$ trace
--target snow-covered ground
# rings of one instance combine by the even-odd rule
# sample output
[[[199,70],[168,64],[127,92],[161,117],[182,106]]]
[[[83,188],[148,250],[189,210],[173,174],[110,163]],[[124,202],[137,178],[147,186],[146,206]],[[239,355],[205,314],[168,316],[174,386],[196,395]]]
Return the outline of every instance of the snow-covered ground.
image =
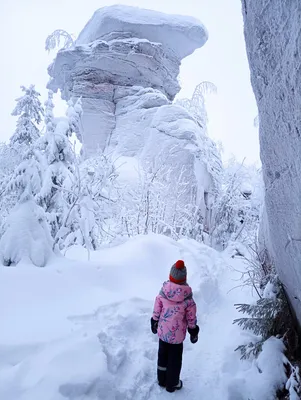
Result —
[[[162,236],[151,235],[136,237],[116,247],[103,249],[91,254],[91,261],[87,263],[87,253],[79,248],[73,248],[67,255],[68,259],[57,259],[47,268],[39,268],[23,264],[16,267],[0,267],[0,400],[82,400],[167,399],[171,397],[208,400],[268,400],[269,396],[261,398],[262,391],[256,394],[253,390],[254,382],[261,375],[250,362],[242,363],[233,348],[247,340],[246,335],[231,321],[238,316],[233,304],[253,300],[250,288],[230,290],[239,284],[237,269],[243,268],[242,262],[191,240],[181,240],[177,242]],[[200,331],[198,344],[192,345],[187,337],[185,342],[182,375],[184,390],[172,395],[157,386],[156,377],[157,337],[150,332],[150,320],[154,298],[168,274],[171,265],[179,258],[184,259],[188,267],[188,276],[198,308]]]

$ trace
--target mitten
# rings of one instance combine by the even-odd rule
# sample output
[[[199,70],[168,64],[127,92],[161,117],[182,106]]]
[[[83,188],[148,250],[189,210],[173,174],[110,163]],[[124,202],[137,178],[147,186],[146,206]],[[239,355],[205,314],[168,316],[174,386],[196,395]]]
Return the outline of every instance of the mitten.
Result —
[[[191,343],[195,344],[196,342],[197,344],[198,339],[198,335],[196,336],[190,336],[190,339]]]
[[[157,321],[152,318],[151,319],[151,329],[153,334],[157,334],[158,325],[158,321]]]
[[[190,339],[191,343],[195,344],[198,340],[198,338],[199,328],[197,324],[195,328],[188,328],[188,331],[190,335]]]

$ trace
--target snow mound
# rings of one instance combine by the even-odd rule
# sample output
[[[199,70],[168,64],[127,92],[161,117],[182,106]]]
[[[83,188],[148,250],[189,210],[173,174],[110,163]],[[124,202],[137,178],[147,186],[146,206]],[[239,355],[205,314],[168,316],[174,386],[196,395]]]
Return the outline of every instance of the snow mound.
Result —
[[[6,230],[0,241],[0,260],[4,265],[8,266],[17,264],[22,261],[40,267],[44,267],[49,260],[52,254],[52,241],[46,221],[46,217],[43,209],[37,206],[33,199],[16,206],[8,218],[6,225]]]
[[[287,361],[286,357],[284,355],[285,347],[282,340],[275,337],[271,337],[263,344],[263,348],[257,360],[254,360],[251,365],[247,362],[244,363],[244,369],[239,371],[228,387],[228,398],[232,400],[246,400],[250,399],[259,400],[274,400],[276,391],[283,388],[287,380],[284,365]]]
[[[112,34],[118,36],[118,33],[130,32],[134,37],[160,43],[168,50],[171,50],[180,60],[192,53],[198,48],[203,46],[208,38],[207,31],[200,21],[192,17],[176,15],[170,15],[155,11],[134,7],[122,5],[115,5],[102,8],[96,11],[84,28],[77,39],[76,44],[87,44],[96,40],[101,39],[106,40],[108,36],[112,37]]]

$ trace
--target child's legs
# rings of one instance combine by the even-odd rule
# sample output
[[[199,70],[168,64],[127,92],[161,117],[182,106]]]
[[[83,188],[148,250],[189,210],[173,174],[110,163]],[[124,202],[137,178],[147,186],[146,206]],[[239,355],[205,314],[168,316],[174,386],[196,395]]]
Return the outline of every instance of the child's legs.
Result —
[[[167,368],[166,383],[166,387],[172,388],[178,384],[179,382],[181,369],[182,365],[183,343],[179,344],[168,344],[169,348],[168,349],[168,361]]]
[[[168,348],[169,344],[165,342],[160,339],[159,341],[158,360],[157,372],[158,382],[161,386],[165,386],[166,382],[166,376],[168,361]]]

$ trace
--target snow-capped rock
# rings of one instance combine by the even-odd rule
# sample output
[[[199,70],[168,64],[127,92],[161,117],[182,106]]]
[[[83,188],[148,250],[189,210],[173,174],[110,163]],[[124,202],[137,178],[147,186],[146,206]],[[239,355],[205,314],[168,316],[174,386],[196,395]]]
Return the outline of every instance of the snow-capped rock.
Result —
[[[171,51],[180,59],[184,58],[200,47],[204,45],[208,37],[205,27],[196,18],[179,15],[168,15],[160,12],[122,5],[113,5],[115,6],[104,7],[96,11],[83,30],[80,34],[76,42],[78,44],[85,44],[90,43],[99,39],[108,40],[119,38],[121,33],[126,32],[130,32],[132,37],[142,39],[146,39],[152,42],[161,43],[166,53]]]
[[[300,66],[301,4],[299,0],[292,0],[287,2],[251,0],[242,1],[245,26],[245,36],[251,72],[251,79],[259,110],[259,121],[261,156],[266,191],[265,196],[265,219],[262,228],[265,238],[261,240],[268,245],[270,253],[301,325],[301,270],[300,266],[301,252],[301,201],[301,130],[300,126],[301,114],[300,102],[301,98],[300,90],[301,84]]]
[[[59,52],[55,61],[49,68],[49,73],[53,79],[49,82],[49,87],[55,90],[63,88],[63,96],[68,97],[77,93],[86,97],[112,99],[112,92],[104,83],[126,86],[138,85],[144,87],[158,88],[172,100],[180,89],[177,79],[180,63],[182,59],[204,45],[208,37],[206,29],[199,21],[191,17],[164,14],[159,12],[126,6],[109,6],[97,10],[81,32],[73,48]]]

